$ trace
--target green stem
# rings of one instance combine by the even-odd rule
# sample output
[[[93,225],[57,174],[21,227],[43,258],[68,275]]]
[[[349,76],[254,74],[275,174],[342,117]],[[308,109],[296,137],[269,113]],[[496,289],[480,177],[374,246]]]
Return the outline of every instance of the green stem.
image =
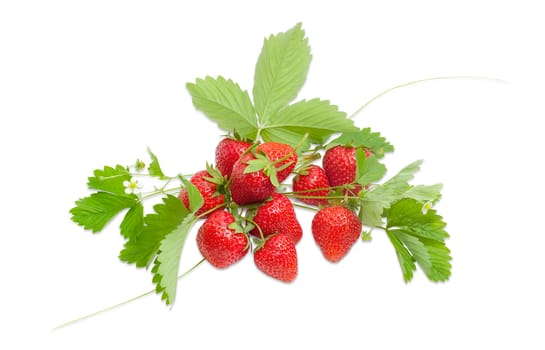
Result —
[[[349,118],[352,119],[366,108],[373,102],[390,92],[406,86],[414,85],[419,83],[437,80],[465,79],[473,79],[493,81],[502,83],[506,83],[506,81],[500,79],[487,77],[473,76],[446,76],[442,77],[436,77],[423,79],[412,81],[402,84],[395,86],[384,91],[367,101],[364,105],[354,112]]]
[[[52,331],[56,331],[61,329],[67,327],[103,313],[107,312],[122,306],[133,302],[152,294],[157,290],[153,289],[127,300],[109,307],[100,310],[84,316],[74,319],[70,321],[57,326],[52,329]],[[178,281],[184,277],[193,271],[205,261],[204,257],[196,264],[188,270],[182,274],[177,277]]]

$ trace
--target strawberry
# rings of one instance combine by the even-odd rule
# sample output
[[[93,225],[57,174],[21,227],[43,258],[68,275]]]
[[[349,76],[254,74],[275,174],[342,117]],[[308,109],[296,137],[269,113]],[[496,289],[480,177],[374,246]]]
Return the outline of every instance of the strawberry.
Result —
[[[295,197],[306,204],[318,206],[328,204],[328,200],[326,197],[328,196],[330,184],[324,169],[320,166],[311,164],[307,167],[302,169],[293,179],[293,189],[296,193]]]
[[[352,147],[339,145],[329,149],[325,153],[323,159],[323,167],[331,186],[341,186],[351,184],[355,181],[356,171],[356,148]],[[354,195],[358,193],[361,188],[361,185],[356,185],[354,189],[344,192]],[[367,149],[365,149],[366,157],[369,157],[372,153]]]
[[[297,277],[298,269],[297,253],[296,252],[295,244],[291,238],[284,234],[281,233],[268,237],[262,247],[256,249],[254,253],[254,261],[258,269],[271,277],[284,282],[291,282]]]
[[[290,237],[295,243],[299,242],[302,236],[302,229],[300,224],[296,217],[296,214],[292,204],[288,197],[283,194],[277,193],[273,193],[271,200],[261,205],[257,210],[253,220],[254,223],[259,226],[264,237],[267,237],[276,233],[282,233]],[[249,232],[256,237],[261,237],[261,234],[257,227]]]
[[[198,248],[204,258],[214,266],[218,268],[225,268],[233,264],[243,258],[248,251],[249,245],[248,237],[243,233],[238,233],[229,226],[236,221],[234,216],[226,211],[222,210],[213,212],[206,220],[199,229],[197,235],[197,242]]]
[[[254,153],[246,153],[235,162],[232,169],[230,190],[233,201],[240,205],[264,201],[267,198],[272,195],[278,185],[288,177],[295,166],[297,161],[297,155],[293,147],[289,145],[273,142],[267,142],[257,146]]]
[[[196,211],[195,215],[199,215],[209,211],[224,204],[225,199],[223,194],[218,193],[218,183],[222,181],[210,175],[210,171],[214,172],[211,168],[210,170],[203,170],[196,173],[191,177],[190,182],[198,189],[204,200],[203,206]],[[187,189],[183,188],[179,194],[179,198],[183,201],[185,207],[189,209],[189,199]]]
[[[345,256],[358,239],[361,233],[362,225],[357,216],[350,210],[342,206],[337,205],[323,208],[315,215],[312,221],[311,228],[314,238],[326,259],[332,262],[338,262]]]
[[[215,162],[217,167],[220,171],[222,175],[226,177],[230,177],[232,170],[234,164],[247,149],[251,147],[251,143],[238,140],[230,138],[223,138],[218,144],[215,151]]]

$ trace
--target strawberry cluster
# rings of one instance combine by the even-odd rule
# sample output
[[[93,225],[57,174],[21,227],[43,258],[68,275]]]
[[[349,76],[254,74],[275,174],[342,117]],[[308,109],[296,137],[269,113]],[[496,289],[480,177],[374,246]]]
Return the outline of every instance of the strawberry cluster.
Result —
[[[447,281],[451,275],[450,252],[444,241],[450,236],[445,229],[446,223],[433,207],[441,197],[441,184],[427,185],[409,184],[423,161],[412,162],[382,184],[387,170],[381,159],[395,148],[379,133],[354,125],[354,119],[327,100],[316,98],[295,100],[305,81],[312,57],[309,44],[303,26],[299,23],[291,29],[266,38],[256,64],[251,95],[232,80],[221,76],[200,78],[186,85],[195,108],[228,135],[217,144],[214,163],[188,177],[183,175],[169,176],[164,174],[155,155],[148,149],[151,161],[147,169],[141,160],[130,166],[105,166],[94,171],[87,184],[92,193],[77,200],[70,212],[75,223],[94,233],[103,231],[116,216],[123,215],[119,230],[125,241],[118,259],[141,268],[150,268],[157,291],[169,306],[175,302],[181,254],[187,238],[196,224],[200,224],[196,238],[199,251],[210,264],[218,268],[227,268],[252,252],[256,267],[273,278],[291,283],[298,275],[297,245],[305,232],[296,215],[296,207],[315,212],[309,230],[326,260],[336,263],[343,259],[358,239],[369,240],[373,229],[384,230],[395,251],[405,282],[411,281],[417,264],[431,281]],[[163,182],[149,191],[141,191],[140,178]],[[143,206],[146,199],[162,195],[162,200],[150,209]],[[176,180],[182,181],[177,187],[166,187]]]
[[[204,202],[196,213],[206,219],[198,230],[197,241],[199,250],[205,259],[217,268],[225,268],[239,261],[253,248],[254,261],[259,270],[272,277],[285,282],[291,282],[296,278],[298,271],[296,244],[302,239],[303,229],[297,218],[293,201],[301,201],[305,207],[316,211],[311,227],[313,236],[324,257],[331,262],[339,262],[347,253],[361,235],[362,224],[355,212],[349,208],[350,199],[360,191],[361,185],[356,184],[356,159],[354,147],[336,146],[326,150],[323,159],[323,167],[311,163],[321,155],[316,151],[299,157],[296,149],[290,145],[276,142],[253,143],[230,138],[223,138],[216,147],[215,161],[216,167],[208,166],[207,170],[199,171],[191,177],[190,182],[199,190]],[[280,191],[282,183],[292,175],[292,191]],[[189,209],[187,189],[183,189],[178,196]],[[365,149],[366,155],[372,155],[369,150]]]

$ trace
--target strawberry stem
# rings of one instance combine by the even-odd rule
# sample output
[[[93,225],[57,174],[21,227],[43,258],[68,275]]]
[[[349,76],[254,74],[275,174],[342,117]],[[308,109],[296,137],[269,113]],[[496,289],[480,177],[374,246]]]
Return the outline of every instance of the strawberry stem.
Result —
[[[496,78],[485,77],[477,76],[446,76],[442,77],[436,77],[428,78],[412,81],[395,86],[384,91],[375,96],[369,100],[361,107],[352,114],[349,118],[352,119],[361,112],[365,109],[372,103],[381,97],[392,91],[396,90],[403,87],[414,85],[419,83],[432,81],[437,80],[465,79],[473,79],[493,81],[502,83],[506,83],[506,81]]]
[[[106,308],[97,311],[75,319],[59,325],[53,328],[52,331],[56,331],[62,329],[80,322],[90,318],[104,313],[115,309],[122,306],[133,302],[143,298],[152,294],[157,291],[154,289],[149,291],[148,291],[132,298]],[[188,270],[176,278],[179,280],[186,276],[193,271],[205,261],[203,257],[201,260]]]

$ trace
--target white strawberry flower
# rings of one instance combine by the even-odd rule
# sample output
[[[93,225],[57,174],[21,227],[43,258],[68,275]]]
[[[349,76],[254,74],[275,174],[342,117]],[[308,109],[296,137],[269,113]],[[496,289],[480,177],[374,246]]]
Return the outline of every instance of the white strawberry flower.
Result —
[[[127,181],[127,180],[123,182],[123,186],[125,186],[125,193],[128,194],[135,194],[139,192],[138,190],[139,190],[143,187],[136,179],[132,178],[131,179]]]
[[[428,213],[426,212],[433,207],[433,202],[429,201],[425,203],[422,208],[422,213],[424,214]]]

